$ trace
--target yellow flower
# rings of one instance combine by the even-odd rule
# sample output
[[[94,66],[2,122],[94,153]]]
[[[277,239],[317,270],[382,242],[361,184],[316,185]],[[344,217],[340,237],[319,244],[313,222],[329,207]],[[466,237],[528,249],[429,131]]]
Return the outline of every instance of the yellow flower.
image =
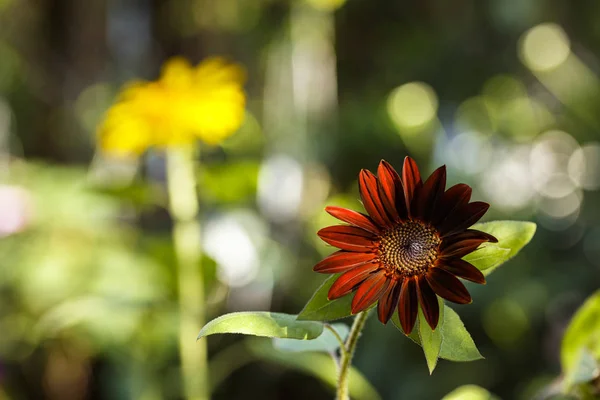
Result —
[[[99,145],[104,151],[112,153],[133,153],[138,154],[153,146],[163,147],[193,144],[198,139],[210,144],[218,144],[238,129],[243,121],[245,112],[245,97],[242,86],[245,76],[243,69],[239,66],[217,58],[207,59],[194,68],[183,58],[174,58],[166,63],[158,80],[150,82],[139,81],[129,84],[120,94],[116,102],[108,111],[98,130]]]

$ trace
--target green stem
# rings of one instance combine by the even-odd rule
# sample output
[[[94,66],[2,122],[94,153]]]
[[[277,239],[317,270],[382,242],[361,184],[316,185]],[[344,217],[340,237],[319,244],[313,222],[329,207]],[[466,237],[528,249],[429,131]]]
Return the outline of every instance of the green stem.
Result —
[[[361,333],[369,314],[369,309],[356,315],[348,337],[345,344],[345,351],[342,351],[341,365],[340,366],[337,385],[337,393],[336,400],[349,400],[348,380],[352,359]]]
[[[196,190],[195,169],[195,148],[169,148],[167,155],[167,175],[170,212],[174,222],[173,233],[174,246],[177,258],[177,279],[179,295],[179,312],[180,318],[179,341],[180,358],[182,366],[182,375],[186,399],[191,400],[209,400],[206,340],[194,341],[205,320],[204,293],[204,285],[200,265],[201,255],[201,233],[198,218],[199,207]]]
[[[324,328],[330,330],[340,345],[340,352],[344,355],[347,353],[346,350],[344,341],[337,331],[331,325],[326,323],[325,325],[324,323]]]

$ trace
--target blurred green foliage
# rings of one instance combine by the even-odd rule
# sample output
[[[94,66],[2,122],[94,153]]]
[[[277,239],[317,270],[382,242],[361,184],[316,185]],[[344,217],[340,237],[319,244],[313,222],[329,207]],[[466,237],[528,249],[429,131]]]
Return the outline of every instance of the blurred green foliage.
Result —
[[[355,356],[355,366],[374,387],[362,385],[363,398],[405,399],[439,399],[462,385],[475,384],[487,388],[454,392],[452,398],[486,398],[489,392],[502,399],[550,398],[561,374],[561,340],[572,315],[599,286],[600,250],[600,135],[598,63],[600,5],[597,1],[501,0],[450,2],[430,0],[420,2],[293,0],[197,0],[148,2],[57,0],[0,0],[0,361],[0,398],[99,399],[180,399],[177,345],[177,297],[162,152],[152,151],[134,163],[104,159],[95,149],[95,125],[122,83],[133,78],[154,79],[167,56],[182,55],[194,62],[211,55],[224,55],[247,66],[248,115],[242,129],[218,148],[202,148],[198,183],[205,254],[201,267],[207,279],[208,318],[228,312],[250,310],[298,313],[324,279],[310,268],[332,250],[319,241],[314,232],[333,222],[322,210],[325,204],[361,209],[355,181],[360,168],[374,169],[381,157],[398,167],[406,153],[416,158],[425,174],[447,163],[449,183],[466,182],[474,187],[474,198],[492,203],[488,219],[534,220],[540,226],[532,243],[516,258],[490,276],[486,287],[468,286],[475,302],[455,308],[485,359],[470,363],[441,362],[430,377],[420,349],[392,327],[369,322]],[[237,337],[210,338],[209,343],[215,399],[239,399],[258,394],[265,399],[329,399],[335,370],[326,355],[285,353],[274,349],[268,341],[255,345]]]

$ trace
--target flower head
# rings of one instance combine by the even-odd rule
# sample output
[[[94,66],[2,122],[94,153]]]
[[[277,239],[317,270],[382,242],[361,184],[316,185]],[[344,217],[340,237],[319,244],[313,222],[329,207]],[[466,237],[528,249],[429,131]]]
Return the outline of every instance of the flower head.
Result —
[[[496,238],[486,233],[468,228],[479,220],[489,208],[489,204],[482,202],[469,202],[472,190],[467,184],[458,184],[446,190],[446,166],[439,167],[423,184],[416,162],[406,156],[401,177],[386,160],[380,162],[376,176],[367,170],[362,170],[358,179],[361,198],[368,215],[338,207],[326,207],[327,213],[348,224],[327,227],[317,232],[321,239],[340,250],[321,261],[314,268],[315,272],[341,274],[331,287],[328,294],[330,300],[355,292],[351,305],[352,313],[358,313],[378,302],[378,318],[383,324],[387,323],[396,309],[403,329],[407,335],[412,331],[416,320],[419,304],[430,327],[435,330],[439,317],[439,305],[436,295],[455,303],[466,304],[472,301],[470,294],[458,277],[481,284],[486,282],[480,270],[461,258],[475,250],[484,242],[497,242]]]
[[[98,133],[101,148],[105,151],[115,153],[140,153],[153,146],[166,147],[192,144],[198,139],[211,144],[219,143],[238,129],[244,119],[245,97],[242,87],[245,77],[241,67],[217,58],[207,59],[194,68],[183,58],[174,58],[165,64],[160,78],[156,81],[131,83],[121,93],[116,103],[108,111]]]

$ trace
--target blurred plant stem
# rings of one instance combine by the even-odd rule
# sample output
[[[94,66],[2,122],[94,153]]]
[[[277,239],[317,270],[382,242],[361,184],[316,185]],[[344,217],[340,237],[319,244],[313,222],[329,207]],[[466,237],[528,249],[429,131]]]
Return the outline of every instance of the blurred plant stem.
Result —
[[[341,351],[341,359],[338,378],[336,400],[349,400],[348,381],[349,371],[350,373],[352,359],[362,330],[368,317],[370,310],[367,310],[356,315],[348,337],[344,347],[346,351]]]
[[[180,326],[179,335],[179,347],[185,393],[188,400],[205,400],[209,399],[208,382],[206,339],[194,341],[205,321],[204,296],[204,284],[200,266],[201,254],[201,233],[198,218],[199,207],[196,190],[195,169],[195,150],[192,146],[183,148],[170,148],[167,153],[167,175],[170,212],[174,222],[173,233],[174,246],[177,258],[177,276],[179,299]]]
[[[325,325],[324,323],[324,328],[329,330],[334,336],[340,345],[340,352],[342,357],[347,355],[347,353],[344,341],[337,331],[331,325],[326,323]],[[333,353],[332,351],[331,355],[338,368],[338,373],[341,366],[341,359],[337,357],[337,356],[334,351]]]

